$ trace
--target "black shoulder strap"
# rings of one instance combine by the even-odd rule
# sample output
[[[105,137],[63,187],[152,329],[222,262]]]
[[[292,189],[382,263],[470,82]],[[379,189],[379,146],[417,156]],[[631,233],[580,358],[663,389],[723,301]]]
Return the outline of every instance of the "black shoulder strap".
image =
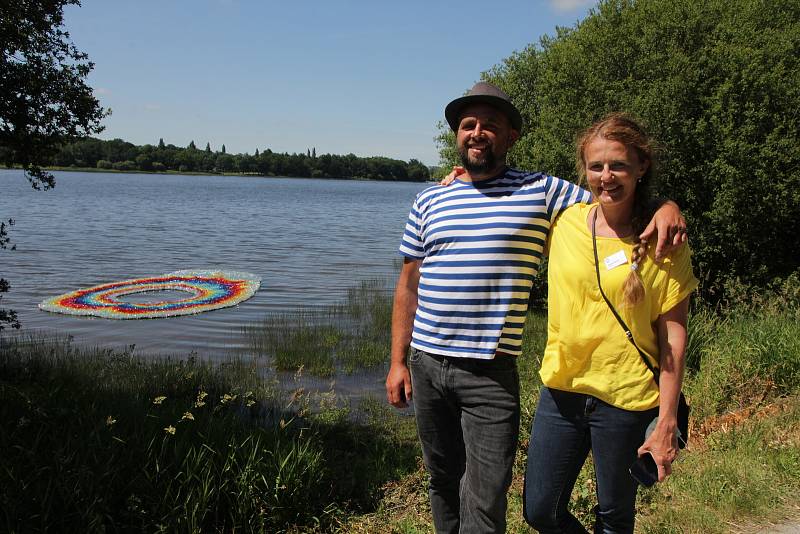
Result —
[[[592,219],[592,237],[595,267],[598,287],[601,295],[607,304],[612,313],[624,331],[627,338],[630,342],[637,350],[643,362],[652,373],[657,384],[659,383],[659,370],[652,365],[644,353],[635,342],[633,338],[633,334],[624,321],[615,309],[603,291],[602,286],[600,281],[599,264],[596,241],[596,227],[597,211],[600,207],[596,207]]]

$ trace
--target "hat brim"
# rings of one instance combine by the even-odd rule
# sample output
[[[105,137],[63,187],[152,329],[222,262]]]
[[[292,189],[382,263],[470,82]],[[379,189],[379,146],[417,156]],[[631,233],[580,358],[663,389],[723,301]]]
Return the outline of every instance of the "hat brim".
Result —
[[[506,114],[514,130],[521,132],[523,123],[521,115],[515,106],[508,101],[499,97],[488,95],[468,95],[456,99],[450,102],[445,109],[445,117],[449,125],[454,132],[458,130],[461,112],[466,106],[476,104],[487,104],[497,109]]]

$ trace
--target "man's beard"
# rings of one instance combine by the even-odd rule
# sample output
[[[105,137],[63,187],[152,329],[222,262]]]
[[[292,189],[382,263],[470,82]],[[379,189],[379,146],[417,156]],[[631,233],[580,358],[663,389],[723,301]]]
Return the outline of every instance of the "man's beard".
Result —
[[[491,146],[485,153],[484,158],[477,160],[469,158],[469,149],[466,144],[459,147],[458,151],[462,165],[467,172],[476,173],[484,173],[493,170],[496,166],[497,160]]]

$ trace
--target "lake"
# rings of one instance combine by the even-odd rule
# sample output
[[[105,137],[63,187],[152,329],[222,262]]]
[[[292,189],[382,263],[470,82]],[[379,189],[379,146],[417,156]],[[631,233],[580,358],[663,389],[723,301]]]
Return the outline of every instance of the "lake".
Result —
[[[25,332],[69,333],[77,344],[121,348],[135,343],[136,352],[184,357],[193,351],[204,357],[218,358],[246,347],[241,327],[259,321],[266,314],[335,303],[343,299],[348,288],[365,279],[396,277],[400,257],[397,250],[412,199],[429,184],[255,177],[56,172],[56,187],[49,191],[34,191],[20,170],[0,170],[0,218],[16,220],[10,235],[17,249],[1,251],[0,275],[11,283],[11,291],[2,295],[1,307],[16,310]],[[189,269],[216,269],[251,272],[263,278],[260,291],[239,306],[194,315],[148,320],[114,320],[47,313],[36,308],[43,299],[98,284]]]

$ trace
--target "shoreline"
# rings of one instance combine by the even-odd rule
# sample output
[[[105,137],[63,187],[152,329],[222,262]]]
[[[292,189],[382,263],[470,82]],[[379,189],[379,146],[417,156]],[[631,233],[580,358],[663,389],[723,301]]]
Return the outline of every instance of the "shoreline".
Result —
[[[226,172],[222,173],[168,170],[158,171],[132,170],[103,169],[92,167],[41,167],[42,170],[49,172],[75,172],[98,173],[121,174],[169,175],[194,176],[213,176],[226,177],[230,176],[239,177],[266,178],[282,178],[306,180],[340,180],[374,182],[392,182],[407,183],[434,184],[439,182],[434,180],[420,181],[410,180],[378,179],[358,177],[322,177],[267,175],[252,173]],[[24,168],[17,166],[11,167],[4,167],[4,170],[19,170],[24,172]]]

